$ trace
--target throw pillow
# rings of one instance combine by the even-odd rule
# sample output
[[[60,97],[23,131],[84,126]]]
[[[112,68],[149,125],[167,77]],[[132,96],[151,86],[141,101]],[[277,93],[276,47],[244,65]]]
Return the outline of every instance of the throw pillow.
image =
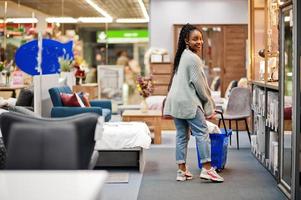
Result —
[[[72,94],[62,93],[60,95],[62,102],[64,106],[75,107],[85,107],[85,106],[82,101],[80,97],[75,93]]]
[[[91,107],[90,102],[88,98],[88,95],[86,93],[82,92],[79,92],[77,93],[78,95],[81,99],[85,106],[86,107]]]
[[[32,91],[28,89],[22,89],[20,92],[16,102],[16,106],[30,106],[32,105],[33,95],[34,97],[33,91]]]

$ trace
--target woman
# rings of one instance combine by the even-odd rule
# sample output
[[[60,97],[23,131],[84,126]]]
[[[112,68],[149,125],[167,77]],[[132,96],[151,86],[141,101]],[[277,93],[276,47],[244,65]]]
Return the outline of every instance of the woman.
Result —
[[[183,181],[192,179],[192,175],[188,170],[186,163],[187,146],[190,132],[195,136],[202,166],[200,177],[202,179],[210,180],[214,182],[224,182],[223,178],[217,174],[215,170],[211,165],[211,149],[208,129],[205,118],[210,118],[214,117],[214,105],[203,69],[201,60],[198,55],[202,48],[203,40],[201,31],[195,27],[187,23],[181,30],[178,43],[178,47],[174,61],[174,67],[169,89],[164,108],[164,115],[171,115],[174,119],[177,132],[176,135],[176,163],[178,164],[177,181]]]

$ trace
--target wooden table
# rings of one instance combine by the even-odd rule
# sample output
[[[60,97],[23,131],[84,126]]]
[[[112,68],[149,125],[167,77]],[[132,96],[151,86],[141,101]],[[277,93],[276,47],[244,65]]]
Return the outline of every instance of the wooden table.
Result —
[[[26,87],[25,85],[14,85],[10,86],[2,86],[0,87],[0,91],[5,91],[5,92],[9,91],[7,92],[12,92],[12,93],[11,97],[14,98],[16,98],[17,94],[16,96],[16,90],[18,90],[22,89]]]
[[[29,200],[84,200],[101,200],[101,191],[106,179],[108,175],[107,171],[91,170],[65,170],[61,171],[57,170],[50,171],[46,170],[13,170],[9,171],[3,170],[0,173],[0,199]]]
[[[157,144],[161,144],[161,111],[159,110],[148,110],[148,112],[146,113],[144,113],[139,110],[125,110],[122,115],[122,120],[125,121],[141,121],[146,123],[149,127],[153,127],[154,131],[154,143]]]
[[[98,84],[96,83],[94,84],[92,83],[90,84],[74,85],[72,89],[73,89],[73,92],[81,92],[88,93],[89,95],[89,100],[92,100],[100,98],[98,96]]]

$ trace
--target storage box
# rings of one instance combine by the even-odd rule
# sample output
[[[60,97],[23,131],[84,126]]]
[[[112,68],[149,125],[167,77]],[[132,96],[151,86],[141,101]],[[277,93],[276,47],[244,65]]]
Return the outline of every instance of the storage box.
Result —
[[[152,54],[151,57],[151,63],[157,63],[158,61],[158,63],[162,62],[162,55],[158,54]]]
[[[232,135],[232,131],[231,129],[227,129],[227,132],[225,129],[221,129],[222,134],[210,134],[211,146],[211,164],[214,168],[215,166],[217,170],[221,170],[224,169],[226,163],[227,157],[227,152],[228,146],[229,136]],[[202,164],[200,161],[200,156],[198,152],[198,148],[196,145],[197,149],[197,153],[198,165],[200,169],[202,168]]]

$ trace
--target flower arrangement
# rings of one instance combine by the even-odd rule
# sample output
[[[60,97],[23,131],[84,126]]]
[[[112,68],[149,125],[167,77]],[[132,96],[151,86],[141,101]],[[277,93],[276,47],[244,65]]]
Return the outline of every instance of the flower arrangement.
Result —
[[[146,98],[150,96],[152,94],[153,90],[153,86],[152,77],[150,76],[151,77],[146,77],[138,76],[137,79],[137,88],[140,95],[141,96],[144,98]]]

